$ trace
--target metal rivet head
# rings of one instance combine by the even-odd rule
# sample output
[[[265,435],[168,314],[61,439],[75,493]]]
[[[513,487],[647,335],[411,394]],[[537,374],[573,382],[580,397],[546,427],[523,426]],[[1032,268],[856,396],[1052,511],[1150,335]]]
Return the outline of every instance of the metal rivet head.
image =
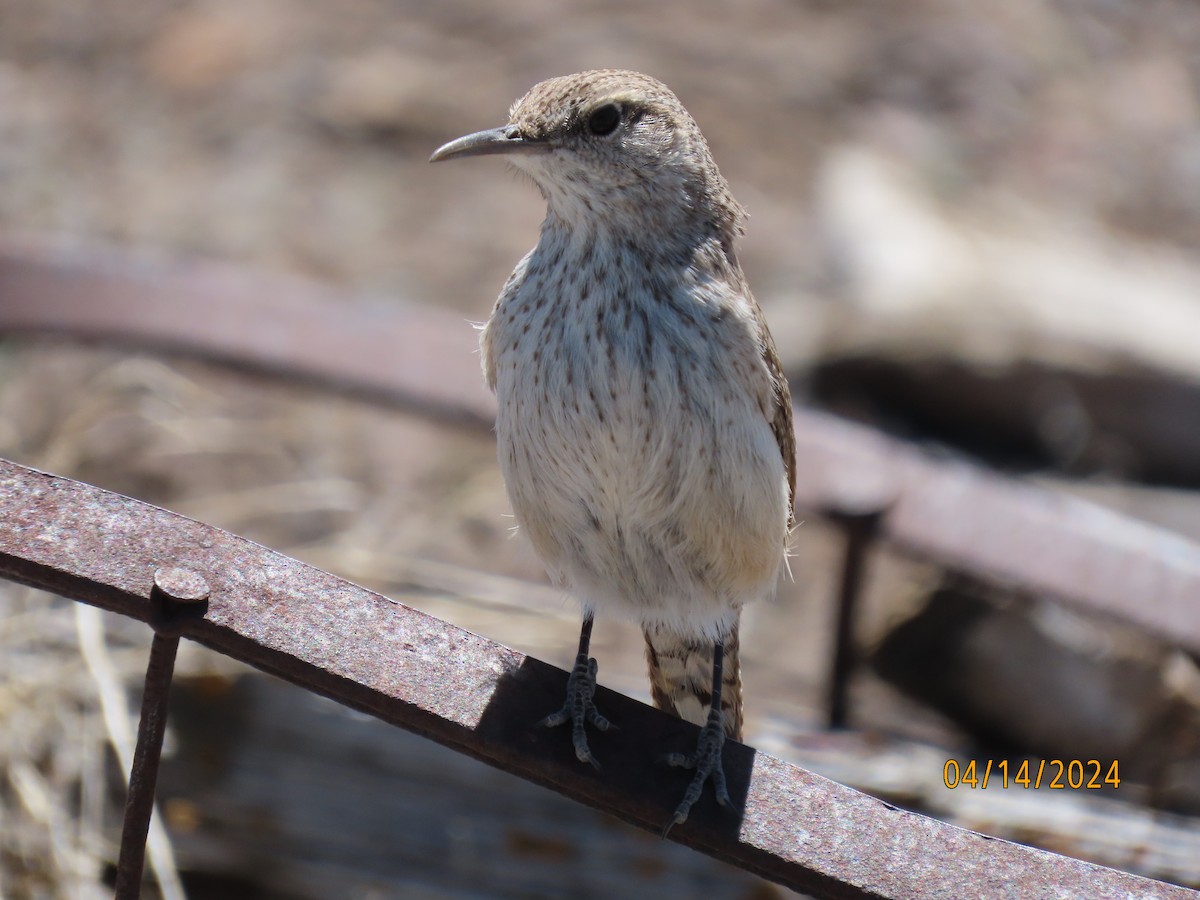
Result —
[[[198,603],[207,600],[210,595],[210,586],[204,577],[193,570],[182,567],[161,567],[154,572],[154,586],[165,598],[182,603]]]

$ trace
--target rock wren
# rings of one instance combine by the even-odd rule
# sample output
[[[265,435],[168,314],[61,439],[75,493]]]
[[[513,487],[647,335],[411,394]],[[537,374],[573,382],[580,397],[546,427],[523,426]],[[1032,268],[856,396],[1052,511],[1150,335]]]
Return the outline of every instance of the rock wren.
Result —
[[[511,108],[508,125],[466,136],[438,148],[430,161],[501,153],[538,186],[548,206],[539,241],[507,280],[481,336],[484,377],[497,394],[498,455],[515,515],[554,581],[581,600],[584,624],[564,706],[543,720],[548,726],[570,722],[577,758],[598,765],[589,748],[586,722],[603,731],[611,727],[593,703],[598,663],[587,655],[595,612],[623,614],[643,627],[655,705],[703,727],[694,753],[667,755],[667,762],[696,771],[668,826],[684,822],[710,777],[719,803],[730,803],[720,757],[726,736],[740,741],[743,720],[737,629],[743,604],[772,595],[786,559],[794,490],[794,442],[789,390],[764,318],[746,283],[733,247],[745,220],[693,119],[666,85],[638,72],[601,69],[538,83]]]

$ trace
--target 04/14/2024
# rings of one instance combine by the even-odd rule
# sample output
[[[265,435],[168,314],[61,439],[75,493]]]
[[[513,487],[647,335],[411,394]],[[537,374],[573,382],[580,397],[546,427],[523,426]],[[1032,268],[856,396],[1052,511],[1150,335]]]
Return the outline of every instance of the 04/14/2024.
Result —
[[[1120,786],[1119,761],[1103,762],[1096,759],[1053,759],[1010,761],[1006,759],[968,759],[961,762],[955,759],[948,759],[943,768],[943,782],[948,789],[963,787],[974,789],[998,788],[1097,790],[1108,788],[1116,789]]]

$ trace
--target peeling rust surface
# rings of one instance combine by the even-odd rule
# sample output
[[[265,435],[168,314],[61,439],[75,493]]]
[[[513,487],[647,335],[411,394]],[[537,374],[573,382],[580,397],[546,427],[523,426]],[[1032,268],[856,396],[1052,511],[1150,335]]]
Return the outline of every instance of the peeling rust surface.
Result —
[[[602,687],[598,700],[622,730],[593,737],[603,771],[579,764],[562,734],[534,724],[562,699],[567,673],[231,534],[96,487],[0,461],[0,575],[149,622],[155,622],[158,580],[182,579],[184,589],[208,593],[206,615],[177,623],[183,635],[288,680],[598,808],[658,833],[688,777],[653,765],[664,749],[689,746],[696,728]],[[707,795],[686,824],[671,831],[672,839],[817,897],[1040,897],[1139,898],[1197,897],[1194,892],[959,829],[884,803],[738,743],[726,747],[726,772],[741,814],[723,813]]]

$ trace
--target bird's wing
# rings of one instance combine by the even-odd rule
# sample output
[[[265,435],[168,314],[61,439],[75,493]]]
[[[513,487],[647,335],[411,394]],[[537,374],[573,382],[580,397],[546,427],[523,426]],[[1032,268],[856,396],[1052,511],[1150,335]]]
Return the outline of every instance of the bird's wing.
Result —
[[[772,337],[761,309],[756,302],[751,301],[762,359],[770,378],[774,400],[768,418],[782,456],[789,488],[789,520],[794,523],[795,473],[795,460],[796,446],[790,388]]]

